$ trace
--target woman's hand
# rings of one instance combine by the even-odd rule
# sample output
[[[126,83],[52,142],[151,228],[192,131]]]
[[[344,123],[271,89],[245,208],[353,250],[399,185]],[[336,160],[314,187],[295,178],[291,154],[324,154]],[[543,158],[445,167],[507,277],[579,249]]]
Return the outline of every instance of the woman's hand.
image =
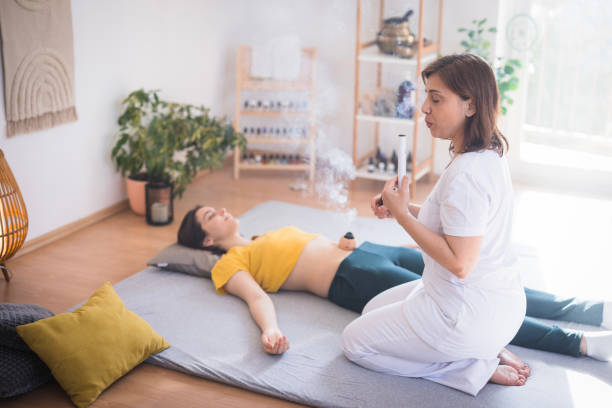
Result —
[[[289,342],[286,337],[282,335],[281,331],[278,329],[268,329],[262,333],[261,338],[264,349],[267,353],[272,354],[282,354],[289,349]]]
[[[388,210],[384,205],[381,205],[381,194],[378,194],[372,198],[371,201],[371,208],[376,217],[380,219],[387,218],[392,218],[391,214]]]
[[[385,186],[381,195],[384,202],[384,205],[390,214],[396,219],[400,214],[404,214],[408,211],[409,205],[409,177],[403,177],[401,186],[397,187],[397,176],[385,182]]]

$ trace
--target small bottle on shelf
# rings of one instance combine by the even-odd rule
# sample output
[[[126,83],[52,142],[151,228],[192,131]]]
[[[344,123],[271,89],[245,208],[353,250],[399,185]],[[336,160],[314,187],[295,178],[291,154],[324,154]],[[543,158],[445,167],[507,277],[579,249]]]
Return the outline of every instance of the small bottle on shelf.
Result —
[[[373,173],[375,169],[374,158],[375,157],[370,156],[368,162],[367,169],[368,173]]]
[[[264,164],[264,165],[268,164],[268,158],[267,154],[264,153],[262,157],[262,164]]]
[[[392,152],[391,158],[391,162],[394,166],[396,169],[398,165],[398,156],[396,151],[395,148]]]
[[[283,165],[287,165],[287,158],[285,154],[283,154],[281,160],[281,164]]]
[[[294,159],[294,158],[293,154],[289,154],[288,159],[288,164],[295,164]]]

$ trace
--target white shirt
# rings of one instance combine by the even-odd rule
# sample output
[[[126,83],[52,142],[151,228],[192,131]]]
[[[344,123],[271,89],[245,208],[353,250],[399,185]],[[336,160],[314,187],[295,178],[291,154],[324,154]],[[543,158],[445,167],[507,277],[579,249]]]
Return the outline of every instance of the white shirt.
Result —
[[[422,290],[414,292],[413,299],[407,299],[405,309],[410,324],[424,341],[443,352],[456,354],[460,358],[495,358],[501,349],[511,341],[523,321],[525,313],[525,297],[518,272],[509,268],[509,247],[511,235],[513,203],[513,191],[507,160],[491,150],[461,154],[454,159],[443,173],[420,210],[418,220],[429,229],[440,235],[463,236],[483,236],[482,246],[476,266],[465,279],[458,278],[425,253],[423,257],[425,265],[422,282]]]

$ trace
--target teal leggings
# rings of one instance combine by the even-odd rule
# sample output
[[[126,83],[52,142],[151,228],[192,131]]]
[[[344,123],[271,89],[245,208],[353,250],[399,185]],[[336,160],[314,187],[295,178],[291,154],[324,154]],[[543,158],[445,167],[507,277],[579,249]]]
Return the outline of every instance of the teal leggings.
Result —
[[[424,267],[421,251],[409,248],[387,246],[364,242],[361,246],[352,252],[340,265],[330,287],[328,298],[340,306],[360,313],[367,302],[378,294],[392,287],[421,278]],[[533,318],[568,321],[597,326],[602,323],[603,309],[603,302],[586,301],[575,298],[561,298],[545,292],[525,288],[527,304],[526,316],[522,325],[511,343],[519,346],[575,356],[580,356],[579,347],[583,332],[548,325]]]

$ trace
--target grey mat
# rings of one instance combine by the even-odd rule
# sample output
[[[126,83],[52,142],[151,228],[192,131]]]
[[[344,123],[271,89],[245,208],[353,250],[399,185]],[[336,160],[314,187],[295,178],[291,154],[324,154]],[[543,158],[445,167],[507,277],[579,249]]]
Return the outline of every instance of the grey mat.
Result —
[[[150,363],[262,393],[313,406],[338,407],[528,407],[612,406],[612,363],[603,363],[587,358],[576,358],[511,346],[510,349],[531,365],[532,375],[524,387],[506,387],[488,383],[476,398],[426,380],[397,377],[375,373],[357,366],[345,359],[341,350],[340,335],[343,329],[357,314],[340,308],[325,300],[307,293],[285,292],[271,295],[277,309],[279,324],[291,343],[291,349],[284,356],[270,356],[261,351],[260,334],[245,304],[236,297],[217,295],[209,279],[148,268],[114,286],[128,307],[146,320],[171,343],[172,347],[148,359]],[[330,212],[279,202],[270,201],[257,206],[240,217],[242,230],[246,236],[290,224],[311,232],[320,232],[334,240],[347,230],[347,218]],[[350,227],[360,243],[366,236],[371,241],[386,244],[408,243],[411,239],[392,221],[357,217]],[[579,325],[558,324],[579,329]]]

